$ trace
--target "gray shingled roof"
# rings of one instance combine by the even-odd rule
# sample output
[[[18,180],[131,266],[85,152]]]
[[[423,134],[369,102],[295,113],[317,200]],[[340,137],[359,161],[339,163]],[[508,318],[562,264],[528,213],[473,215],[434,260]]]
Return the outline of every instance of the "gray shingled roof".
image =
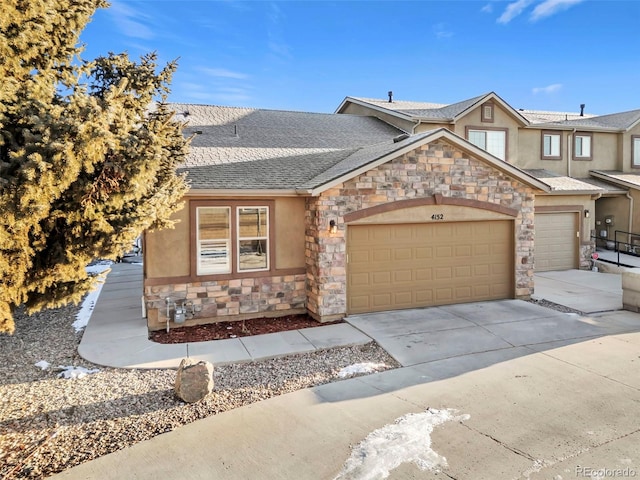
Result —
[[[583,182],[591,184],[604,190],[609,194],[622,194],[628,192],[628,189],[619,186],[594,177],[587,178],[583,178],[581,179]]]
[[[592,173],[601,175],[609,179],[613,182],[622,182],[633,187],[633,188],[638,189],[640,188],[640,174],[629,173],[625,173],[620,171],[598,171],[594,170]]]
[[[593,117],[596,115],[586,113],[582,116],[576,112],[564,112],[546,111],[523,109],[518,109],[518,112],[532,124],[539,124],[565,121],[570,120],[576,120]]]
[[[634,110],[630,111],[598,116],[588,116],[580,117],[565,121],[551,121],[546,124],[550,126],[561,126],[571,128],[578,128],[604,130],[625,131],[631,128],[640,121],[640,110]],[[535,125],[538,127],[544,127],[545,123]]]
[[[576,178],[561,175],[551,171],[543,169],[525,169],[525,172],[549,185],[553,192],[589,191],[593,191],[595,192],[604,190],[603,188]]]
[[[354,97],[348,97],[391,111],[405,114],[417,119],[428,120],[451,120],[461,113],[487,96],[489,94],[484,94],[479,96],[466,100],[452,104],[442,104],[422,102],[397,101],[390,102],[379,99],[373,99]]]
[[[361,148],[350,153],[338,162],[329,168],[312,177],[305,183],[299,186],[300,189],[312,189],[325,184],[356,170],[365,165],[373,162],[413,143],[418,142],[427,136],[432,134],[434,130],[410,136],[404,140],[397,142],[385,142]]]
[[[179,119],[189,122],[184,131],[186,135],[193,135],[190,152],[186,160],[179,168],[179,172],[187,172],[193,189],[292,189],[318,175],[363,147],[385,143],[393,146],[393,138],[404,132],[378,119],[371,117],[212,106],[179,104],[171,104]]]

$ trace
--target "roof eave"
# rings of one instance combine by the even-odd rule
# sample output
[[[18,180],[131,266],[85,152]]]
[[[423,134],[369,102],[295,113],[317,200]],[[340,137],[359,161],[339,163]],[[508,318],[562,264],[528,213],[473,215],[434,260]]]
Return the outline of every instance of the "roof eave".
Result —
[[[610,176],[606,173],[594,170],[590,170],[589,173],[592,176],[599,179],[615,185],[638,190],[640,189],[640,185]]]
[[[352,103],[369,108],[390,115],[409,121],[416,122],[419,118],[412,115],[405,114],[392,109],[388,109],[357,99],[350,97],[346,97],[339,106],[334,113],[339,114],[343,108],[348,103]]]
[[[281,197],[302,196],[310,194],[308,190],[288,189],[203,189],[191,188],[185,196],[188,197],[222,196],[227,197]]]
[[[606,191],[602,189],[596,189],[594,190],[551,190],[550,192],[546,192],[541,195],[550,196],[574,195],[589,195],[600,194]]]

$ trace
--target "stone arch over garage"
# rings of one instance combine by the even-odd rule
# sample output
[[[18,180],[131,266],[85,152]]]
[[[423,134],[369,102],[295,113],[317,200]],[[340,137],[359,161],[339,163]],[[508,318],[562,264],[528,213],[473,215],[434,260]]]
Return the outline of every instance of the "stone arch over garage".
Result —
[[[439,193],[430,197],[418,198],[397,201],[392,203],[387,203],[363,209],[355,212],[351,212],[344,215],[344,222],[347,224],[356,222],[365,218],[380,215],[389,212],[393,212],[418,207],[440,205],[447,205],[473,208],[506,215],[514,218],[518,216],[518,210],[498,204],[482,201],[463,198],[453,198],[445,197]]]
[[[307,309],[311,315],[323,321],[341,317],[349,312],[347,287],[349,274],[348,253],[349,232],[368,224],[431,223],[431,215],[444,215],[442,221],[434,219],[434,223],[462,229],[483,224],[493,228],[503,227],[501,235],[510,251],[510,284],[502,298],[529,298],[533,291],[534,203],[536,188],[528,183],[524,173],[508,173],[496,167],[496,159],[488,160],[444,139],[438,139],[376,165],[322,191],[316,196],[307,198],[306,215]],[[338,230],[329,228],[333,220]],[[469,231],[471,236],[481,233]]]

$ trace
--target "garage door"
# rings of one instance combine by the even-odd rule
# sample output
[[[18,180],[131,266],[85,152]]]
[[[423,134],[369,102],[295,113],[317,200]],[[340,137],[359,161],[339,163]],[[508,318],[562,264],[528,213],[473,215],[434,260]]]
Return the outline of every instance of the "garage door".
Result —
[[[577,226],[577,213],[537,213],[535,217],[535,271],[565,270],[577,268],[578,249]]]
[[[348,310],[350,314],[498,299],[513,298],[513,221],[487,221],[478,222],[378,225],[357,225],[348,227],[348,278],[347,282]]]

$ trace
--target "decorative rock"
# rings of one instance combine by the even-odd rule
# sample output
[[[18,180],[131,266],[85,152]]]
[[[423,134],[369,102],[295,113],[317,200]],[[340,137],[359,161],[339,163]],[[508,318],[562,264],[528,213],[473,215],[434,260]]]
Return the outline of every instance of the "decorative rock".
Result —
[[[203,399],[212,391],[214,385],[213,380],[213,365],[209,362],[203,361],[199,361],[189,358],[184,358],[181,362],[176,375],[175,390],[176,395],[184,401],[188,403],[193,403]]]

